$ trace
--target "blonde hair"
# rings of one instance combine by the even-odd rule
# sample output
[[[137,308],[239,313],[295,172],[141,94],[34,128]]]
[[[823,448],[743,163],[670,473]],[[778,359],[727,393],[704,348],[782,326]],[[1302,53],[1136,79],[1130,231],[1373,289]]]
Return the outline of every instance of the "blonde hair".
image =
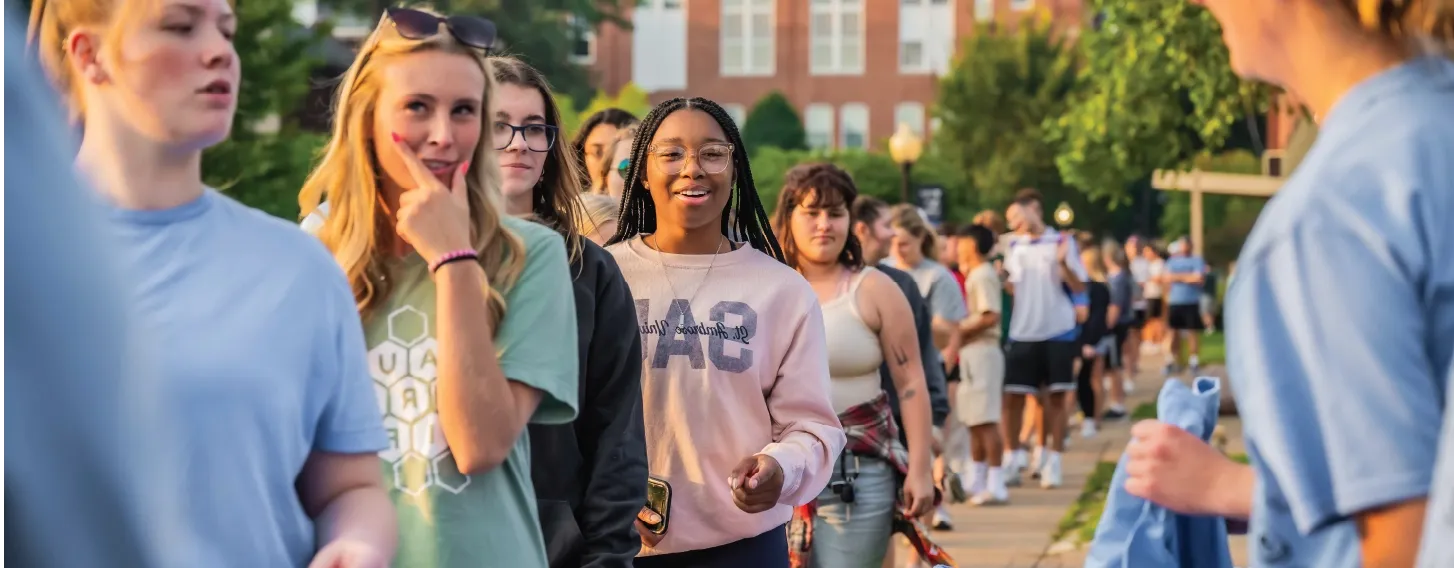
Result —
[[[1082,259],[1085,266],[1088,275],[1093,281],[1100,282],[1105,282],[1107,278],[1107,269],[1104,260],[1103,254],[1100,248],[1093,246],[1082,248],[1081,253]]]
[[[105,26],[106,33],[101,44],[108,59],[120,63],[119,48],[122,42],[118,39],[136,26],[148,10],[155,7],[155,2],[107,0],[33,0],[27,31],[27,48],[33,51],[55,88],[65,100],[71,122],[84,121],[84,102],[81,93],[81,82],[74,77],[68,59],[67,38],[80,26]]]
[[[1129,260],[1122,245],[1113,239],[1107,238],[1101,244],[1101,255],[1112,264],[1123,269],[1127,268],[1129,264]]]
[[[619,162],[613,159],[620,144],[624,142],[629,145],[635,138],[639,123],[634,123],[629,126],[618,130],[603,154],[607,159],[603,160],[601,173],[602,186],[590,188],[592,193],[605,194],[609,191],[607,180],[612,170],[616,169]]]
[[[1006,222],[999,212],[991,209],[986,209],[975,215],[972,219],[972,224],[983,226],[988,229],[997,236],[1006,231]]]
[[[619,221],[619,214],[620,202],[615,198],[604,194],[589,193],[580,195],[581,205],[585,213],[580,219],[579,234],[591,234],[598,228],[611,221]]]
[[[892,207],[890,211],[891,219],[890,223],[893,228],[904,230],[914,236],[922,239],[920,247],[921,252],[926,260],[937,261],[937,237],[935,233],[929,226],[923,215],[916,206],[908,204],[900,204]]]
[[[428,51],[443,51],[472,57],[484,77],[483,108],[488,109],[493,82],[485,54],[456,40],[451,33],[440,33],[418,41],[401,37],[385,16],[364,42],[355,59],[343,77],[334,102],[334,130],[322,158],[301,189],[298,199],[302,216],[311,215],[326,198],[330,210],[316,233],[332,252],[349,279],[359,311],[365,317],[393,290],[386,263],[397,238],[379,188],[379,173],[371,133],[386,64],[403,55]],[[492,143],[486,138],[492,130],[490,114],[481,111],[481,137],[466,175],[467,197],[471,219],[471,241],[489,281],[489,305],[492,321],[502,321],[506,308],[502,291],[511,289],[526,264],[524,243],[502,225],[503,200],[498,189],[498,169]]]

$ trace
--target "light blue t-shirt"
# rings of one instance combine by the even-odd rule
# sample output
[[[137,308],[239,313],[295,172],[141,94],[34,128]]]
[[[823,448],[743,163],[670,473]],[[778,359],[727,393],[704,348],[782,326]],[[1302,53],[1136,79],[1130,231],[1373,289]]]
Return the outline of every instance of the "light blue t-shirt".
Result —
[[[165,210],[108,209],[108,231],[134,289],[130,300],[137,310],[142,335],[160,346],[161,406],[179,417],[178,446],[186,461],[174,491],[184,495],[190,523],[230,567],[305,567],[315,552],[314,524],[305,514],[293,484],[311,452],[374,453],[387,446],[367,365],[362,329],[350,288],[337,264],[319,241],[291,224],[247,207],[210,189],[193,201]]]
[[[5,301],[4,414],[7,427],[5,477],[5,562],[14,566],[178,568],[219,565],[215,560],[196,555],[202,550],[182,514],[182,496],[172,482],[184,463],[175,445],[166,442],[176,431],[176,415],[154,412],[158,383],[135,348],[149,339],[133,332],[131,313],[124,295],[113,245],[102,232],[103,218],[91,193],[77,182],[66,122],[55,104],[58,98],[33,60],[25,58],[23,15],[7,12],[4,97],[5,127]]]
[[[1355,86],[1326,116],[1320,136],[1302,164],[1264,209],[1238,260],[1238,275],[1227,294],[1227,360],[1244,427],[1249,456],[1257,477],[1249,537],[1252,566],[1356,567],[1362,564],[1354,514],[1424,495],[1430,490],[1454,341],[1454,193],[1454,61],[1425,56],[1381,73]],[[1435,483],[1450,487],[1454,478]]]
[[[1165,269],[1168,274],[1175,276],[1195,274],[1206,274],[1206,264],[1200,256],[1178,255],[1167,259],[1165,263]],[[1171,282],[1168,298],[1168,305],[1198,305],[1204,285],[1180,282]]]

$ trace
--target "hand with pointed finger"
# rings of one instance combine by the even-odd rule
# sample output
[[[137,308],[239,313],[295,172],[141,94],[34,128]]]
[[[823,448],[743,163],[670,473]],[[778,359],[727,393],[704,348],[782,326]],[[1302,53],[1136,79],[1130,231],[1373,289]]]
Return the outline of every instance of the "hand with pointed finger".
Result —
[[[765,454],[756,454],[742,460],[733,470],[728,480],[729,486],[733,491],[734,502],[742,511],[750,513],[760,513],[771,509],[776,505],[782,490],[784,479],[784,472],[775,458]]]
[[[447,170],[435,172],[411,147],[395,134],[394,143],[416,186],[404,192],[399,199],[399,208],[396,214],[396,232],[428,262],[433,262],[445,254],[465,249],[472,249],[470,215],[465,178],[471,164],[467,161],[454,166],[446,165]],[[450,176],[451,184],[447,186],[439,179],[443,176]]]

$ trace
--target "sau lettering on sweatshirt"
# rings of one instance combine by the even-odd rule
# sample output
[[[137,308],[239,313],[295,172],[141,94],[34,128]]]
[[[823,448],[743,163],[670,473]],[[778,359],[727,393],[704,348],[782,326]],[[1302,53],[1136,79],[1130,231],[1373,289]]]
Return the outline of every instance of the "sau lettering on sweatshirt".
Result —
[[[609,247],[633,293],[642,337],[643,368],[642,377],[643,411],[651,475],[668,480],[673,490],[668,533],[656,548],[643,547],[642,556],[706,549],[755,536],[788,522],[794,507],[815,498],[828,482],[834,463],[845,444],[845,436],[831,405],[823,316],[815,295],[805,280],[789,267],[746,245],[714,255],[682,255],[659,253],[643,244],[639,237]],[[727,478],[740,460],[759,453],[773,456],[784,470],[784,484],[776,507],[756,515],[743,512],[734,504]]]

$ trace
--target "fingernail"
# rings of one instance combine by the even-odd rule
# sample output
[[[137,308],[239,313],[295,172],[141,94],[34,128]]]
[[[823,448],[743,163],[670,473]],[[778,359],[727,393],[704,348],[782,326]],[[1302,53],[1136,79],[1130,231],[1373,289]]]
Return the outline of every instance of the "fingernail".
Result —
[[[402,139],[402,137],[396,133],[391,132],[391,136],[394,142],[400,142]]]
[[[461,166],[461,171],[466,172],[468,171],[471,164],[471,162],[469,161],[465,161]]]
[[[656,514],[652,514],[651,516],[650,514],[650,521],[653,523],[659,523],[661,520],[660,516]]]
[[[735,476],[730,476],[727,480],[728,484],[731,489],[737,489],[737,484]]]
[[[748,485],[749,489],[756,489],[758,485],[758,480],[756,479],[751,479],[748,481]]]

